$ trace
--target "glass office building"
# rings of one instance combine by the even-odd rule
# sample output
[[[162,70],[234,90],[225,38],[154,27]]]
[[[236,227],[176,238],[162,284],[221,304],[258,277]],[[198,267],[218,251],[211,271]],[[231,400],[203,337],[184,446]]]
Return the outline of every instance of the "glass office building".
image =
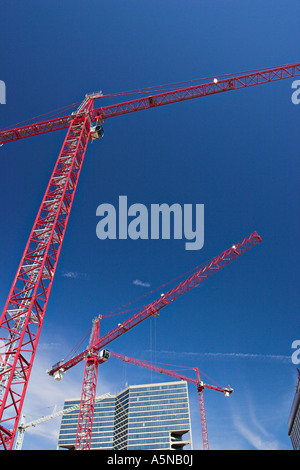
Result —
[[[187,383],[182,381],[142,385],[129,386],[118,394],[96,402],[92,434],[91,449],[128,450],[154,450],[169,449],[180,450],[185,448],[192,449],[192,441]],[[63,416],[59,433],[58,448],[74,448],[78,415],[78,409],[70,414]],[[65,401],[65,408],[79,403],[79,399]]]
[[[102,399],[96,398],[91,445],[91,449],[93,448],[109,450],[113,448],[114,427],[115,415],[115,396],[110,396]],[[62,417],[58,442],[58,448],[73,449],[75,445],[78,421],[80,399],[66,399],[64,405],[64,410],[71,407],[78,405],[78,409],[66,414]]]

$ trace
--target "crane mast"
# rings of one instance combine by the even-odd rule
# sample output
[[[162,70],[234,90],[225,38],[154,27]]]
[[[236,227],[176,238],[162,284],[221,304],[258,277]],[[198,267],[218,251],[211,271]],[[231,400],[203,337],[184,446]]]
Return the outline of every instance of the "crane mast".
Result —
[[[87,356],[85,360],[85,366],[83,382],[80,405],[76,438],[75,445],[75,450],[89,450],[91,442],[94,413],[95,400],[97,383],[99,359],[98,355],[98,351]],[[93,327],[89,345],[89,349],[93,350],[99,339],[100,319],[99,317],[93,321]]]
[[[199,407],[200,416],[201,430],[202,434],[203,450],[209,450],[209,444],[208,435],[207,424],[205,406],[203,390],[204,386],[201,382],[200,374],[198,368],[196,368],[197,380],[197,391]]]
[[[0,372],[0,390],[1,394],[0,413],[2,420],[0,426],[0,442],[4,448],[11,448],[22,406],[46,309],[63,240],[79,177],[89,137],[90,127],[88,116],[73,119],[67,134],[31,232],[11,289],[0,320],[1,327],[0,332],[5,351],[2,355],[2,362]],[[3,337],[4,332],[9,336]],[[11,423],[12,429],[7,428]]]
[[[65,116],[11,129],[0,131],[0,145],[29,137],[59,130],[67,129],[67,133],[28,240],[0,319],[0,447],[6,450],[12,449],[17,429],[40,334],[59,256],[88,142],[102,136],[102,124],[109,118],[178,102],[272,82],[300,75],[300,63],[295,63],[214,81],[200,85],[181,88],[175,90],[117,104],[94,109],[94,102],[103,97],[102,92],[94,93],[87,96],[75,113]],[[154,314],[158,307],[153,305],[150,311],[144,313],[144,317],[140,316],[140,321],[150,315]],[[110,341],[122,333],[120,328],[104,341]],[[132,325],[128,323],[123,327],[128,329],[136,324],[135,319]]]
[[[164,369],[162,367],[151,364],[144,361],[123,355],[110,350],[103,352],[103,356],[107,357],[113,357],[122,361],[126,363],[129,363],[175,378],[179,380],[183,380],[189,383],[196,385],[198,397],[200,414],[201,429],[202,433],[203,450],[209,450],[209,446],[206,415],[204,401],[203,390],[206,388],[218,391],[224,393],[225,396],[229,396],[234,390],[231,388],[224,388],[212,386],[207,385],[203,383],[201,379],[199,369],[196,367],[192,369],[196,371],[197,378],[195,379],[175,372],[175,371]]]

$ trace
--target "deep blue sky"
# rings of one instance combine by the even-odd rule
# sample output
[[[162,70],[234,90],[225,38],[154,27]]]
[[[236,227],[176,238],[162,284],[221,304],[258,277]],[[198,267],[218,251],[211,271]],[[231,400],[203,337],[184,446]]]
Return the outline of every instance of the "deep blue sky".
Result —
[[[146,321],[111,344],[111,349],[141,359],[198,367],[223,386],[229,384],[236,390],[228,400],[209,390],[205,395],[209,437],[212,448],[241,449],[269,448],[290,449],[287,422],[296,379],[295,367],[290,360],[292,342],[299,338],[298,304],[299,226],[299,107],[291,103],[291,79],[279,82],[155,109],[109,120],[105,125],[105,138],[89,146],[80,179],[47,311],[32,379],[24,408],[30,419],[46,413],[44,408],[62,404],[64,397],[80,395],[83,365],[69,372],[63,383],[53,384],[44,369],[67,354],[86,332],[97,314],[104,314],[138,297],[217,255],[256,229],[264,241],[172,305],[162,311],[159,319]],[[4,127],[82,100],[87,92],[102,90],[105,94],[174,82],[280,65],[299,61],[299,1],[255,0],[217,2],[189,1],[123,1],[97,2],[63,1],[42,2],[32,1],[2,5],[1,24],[1,79],[6,82],[7,104],[0,107],[0,128]],[[43,195],[65,135],[62,131],[9,144],[1,148],[0,169],[1,225],[1,271],[0,298],[4,304]],[[105,202],[117,205],[119,195],[127,195],[129,204],[141,203],[149,207],[154,203],[205,204],[205,244],[201,251],[185,251],[183,240],[132,240],[100,241],[96,236],[96,207]],[[98,391],[118,392],[127,383],[142,383],[166,379],[111,359],[100,371]],[[25,448],[55,448],[55,440],[42,439],[37,429],[24,443]],[[199,414],[195,391],[191,390],[193,432],[196,449],[200,443]],[[115,327],[120,317],[102,320],[101,329],[103,334]],[[133,285],[135,279],[150,284],[150,288]],[[65,277],[70,272],[77,273],[77,278]],[[107,97],[102,104],[112,103]]]

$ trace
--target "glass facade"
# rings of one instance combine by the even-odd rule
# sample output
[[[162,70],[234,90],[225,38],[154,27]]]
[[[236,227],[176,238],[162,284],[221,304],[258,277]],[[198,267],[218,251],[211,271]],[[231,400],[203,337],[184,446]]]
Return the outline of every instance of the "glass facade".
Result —
[[[95,406],[91,447],[91,448],[108,450],[113,448],[114,425],[115,413],[115,398],[113,395],[112,397],[104,399],[100,401],[96,401]],[[58,442],[58,448],[74,449],[78,422],[79,410],[77,409],[63,416],[61,423]],[[65,401],[64,405],[64,409],[71,407],[80,403],[80,399],[70,399]]]
[[[137,450],[182,449],[186,446],[191,450],[192,442],[187,382],[183,381],[177,382],[130,386],[115,396],[96,403],[91,444],[91,449]],[[74,448],[78,415],[78,410],[63,416],[59,436],[58,447]],[[80,400],[65,400],[65,407],[72,406]]]

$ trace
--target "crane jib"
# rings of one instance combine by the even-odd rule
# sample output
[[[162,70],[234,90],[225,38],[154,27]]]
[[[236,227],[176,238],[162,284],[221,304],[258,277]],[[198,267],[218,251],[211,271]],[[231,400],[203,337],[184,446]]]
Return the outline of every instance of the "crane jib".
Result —
[[[105,335],[100,338],[96,344],[94,344],[93,352],[98,351],[105,346],[149,317],[153,314],[157,314],[160,310],[196,286],[216,272],[227,265],[252,247],[261,242],[261,238],[255,231],[241,242],[234,245],[229,249],[225,251],[211,260],[192,275],[166,293],[161,295],[158,299],[146,306],[127,320],[121,323],[115,328]],[[89,350],[87,350],[66,362],[62,361],[51,368],[47,373],[52,376],[59,370],[64,372],[81,362],[89,354]]]
[[[272,82],[284,79],[295,77],[300,75],[300,63],[292,64],[261,70],[246,74],[238,75],[219,80],[215,79],[208,83],[173,90],[158,94],[95,109],[91,106],[100,96],[102,99],[102,93],[98,95],[88,95],[89,99],[85,98],[83,102],[85,106],[79,111],[83,114],[88,113],[90,120],[96,122],[100,120],[104,121],[109,118],[123,115],[138,111],[155,108],[160,106],[211,95]],[[78,117],[80,113],[39,122],[6,130],[0,131],[0,145],[28,137],[58,130],[65,129],[70,125],[71,120]]]

